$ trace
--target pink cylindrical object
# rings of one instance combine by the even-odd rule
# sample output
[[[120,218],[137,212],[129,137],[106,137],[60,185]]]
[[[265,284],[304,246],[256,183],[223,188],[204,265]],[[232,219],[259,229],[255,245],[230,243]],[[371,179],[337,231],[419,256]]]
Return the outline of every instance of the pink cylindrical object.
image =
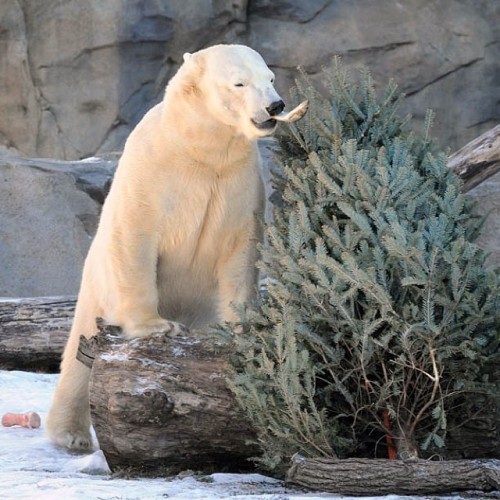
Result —
[[[3,415],[2,420],[2,425],[8,427],[18,425],[27,428],[39,428],[41,424],[41,420],[39,415],[35,412],[30,412],[28,413],[7,413]]]

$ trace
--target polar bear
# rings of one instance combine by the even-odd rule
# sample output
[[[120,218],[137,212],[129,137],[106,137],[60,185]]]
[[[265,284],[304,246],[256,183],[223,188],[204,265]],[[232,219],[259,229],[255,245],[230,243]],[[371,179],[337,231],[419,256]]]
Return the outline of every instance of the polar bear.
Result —
[[[257,143],[258,138],[272,134],[277,126],[274,117],[283,111],[284,103],[273,86],[274,76],[260,55],[249,47],[238,45],[217,45],[192,54],[185,54],[183,64],[167,86],[163,101],[150,110],[129,136],[103,209],[98,229],[85,262],[73,325],[63,356],[60,378],[47,420],[47,433],[56,444],[73,449],[91,448],[88,384],[90,371],[75,358],[80,335],[91,336],[96,333],[96,317],[102,317],[107,323],[121,326],[125,335],[130,338],[144,336],[154,331],[167,330],[185,325],[196,329],[211,322],[236,320],[233,304],[245,303],[256,288],[256,244],[261,238],[258,220],[264,209],[264,194]]]

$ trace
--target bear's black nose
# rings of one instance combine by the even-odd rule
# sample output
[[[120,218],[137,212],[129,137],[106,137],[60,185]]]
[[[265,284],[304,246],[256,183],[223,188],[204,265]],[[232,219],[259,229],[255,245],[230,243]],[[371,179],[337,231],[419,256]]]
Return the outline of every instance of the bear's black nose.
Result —
[[[270,116],[275,116],[279,114],[283,111],[285,107],[285,103],[281,100],[273,102],[268,108],[267,106],[266,110]]]

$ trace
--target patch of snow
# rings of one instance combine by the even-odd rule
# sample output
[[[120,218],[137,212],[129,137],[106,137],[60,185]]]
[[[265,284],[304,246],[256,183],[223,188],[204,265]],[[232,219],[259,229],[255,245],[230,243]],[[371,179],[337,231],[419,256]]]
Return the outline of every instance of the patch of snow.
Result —
[[[117,351],[115,352],[110,352],[100,353],[99,356],[102,359],[106,361],[128,361],[129,359],[128,355],[126,353]]]
[[[155,391],[160,389],[159,385],[146,378],[142,379],[140,377],[137,381],[139,385],[135,386],[133,390],[133,393],[138,395],[143,394],[148,391]]]
[[[77,473],[79,472],[91,475],[108,475],[111,473],[105,457],[101,450],[98,450],[93,453],[81,456],[82,457],[74,460],[75,461],[70,461],[65,464],[62,469],[65,472],[71,473],[72,472]]]
[[[88,158],[84,158],[78,161],[81,163],[92,163],[101,162],[102,160],[102,158],[96,157],[86,157]]]
[[[174,346],[171,350],[172,354],[177,357],[186,355],[185,354],[185,350],[180,347]]]
[[[142,366],[146,368],[151,367],[168,367],[173,366],[169,363],[167,363],[163,361],[155,361],[151,359],[147,358],[139,358],[134,357],[130,358],[127,359],[141,363]]]

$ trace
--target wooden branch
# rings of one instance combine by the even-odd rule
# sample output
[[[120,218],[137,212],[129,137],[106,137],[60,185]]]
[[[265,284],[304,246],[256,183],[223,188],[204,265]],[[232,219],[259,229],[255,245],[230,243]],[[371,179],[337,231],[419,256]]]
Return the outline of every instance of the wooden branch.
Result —
[[[90,401],[92,421],[100,445],[111,468],[124,467],[140,470],[173,472],[190,468],[207,471],[217,469],[239,470],[250,467],[249,457],[259,454],[256,446],[248,443],[256,437],[249,424],[241,418],[237,404],[226,383],[226,378],[230,373],[228,345],[216,338],[193,332],[172,336],[160,332],[144,338],[127,340],[119,336],[120,328],[99,325],[100,333],[89,341],[82,338],[79,357],[88,365],[92,363],[90,382]]]
[[[467,192],[488,178],[500,171],[500,125],[498,125],[467,144],[458,151],[450,156],[448,160],[448,165],[457,175],[461,177],[464,183],[464,192]]]
[[[53,372],[59,371],[59,365],[62,353],[67,340],[73,318],[76,300],[74,297],[51,297],[45,298],[0,299],[0,368],[6,369],[31,370]]]
[[[308,459],[296,454],[292,460],[292,465],[287,474],[287,483],[302,486],[313,490],[345,495],[430,494],[450,493],[459,491],[476,490],[487,492],[500,489],[500,461],[427,461],[421,460],[405,462],[398,460],[350,459],[337,460],[325,459]]]

